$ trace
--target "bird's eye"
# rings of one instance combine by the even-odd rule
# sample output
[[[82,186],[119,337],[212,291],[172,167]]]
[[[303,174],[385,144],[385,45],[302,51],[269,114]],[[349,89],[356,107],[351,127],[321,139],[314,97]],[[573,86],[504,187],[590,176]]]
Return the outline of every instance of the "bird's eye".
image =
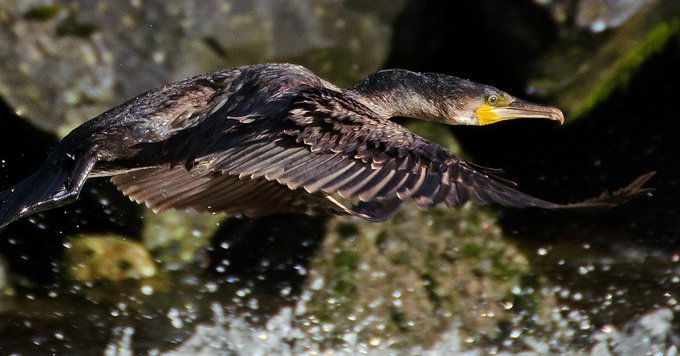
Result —
[[[492,106],[496,105],[498,102],[498,97],[495,95],[490,95],[487,99],[487,103]]]

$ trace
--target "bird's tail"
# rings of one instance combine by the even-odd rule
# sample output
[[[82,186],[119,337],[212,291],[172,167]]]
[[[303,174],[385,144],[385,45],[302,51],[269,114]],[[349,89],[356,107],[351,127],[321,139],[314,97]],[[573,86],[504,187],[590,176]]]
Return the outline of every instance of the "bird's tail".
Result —
[[[57,146],[39,170],[7,190],[0,192],[0,231],[12,222],[35,213],[67,204],[76,199],[84,182],[92,168],[96,160],[92,150],[73,150],[73,146],[69,145],[62,141]]]

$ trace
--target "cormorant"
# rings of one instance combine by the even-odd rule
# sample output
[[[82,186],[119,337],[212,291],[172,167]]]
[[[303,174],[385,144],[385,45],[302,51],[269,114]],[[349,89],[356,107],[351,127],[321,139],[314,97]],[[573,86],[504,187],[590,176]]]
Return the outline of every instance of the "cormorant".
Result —
[[[466,162],[439,145],[422,138],[389,119],[396,117],[407,117],[457,125],[483,125],[519,117],[548,119],[563,122],[563,114],[558,108],[523,101],[493,87],[447,75],[394,69],[378,71],[350,88],[340,88],[320,78],[302,66],[287,64],[259,64],[223,70],[178,81],[144,93],[84,123],[61,140],[39,170],[0,195],[0,229],[20,218],[75,201],[87,177],[108,176],[123,194],[157,212],[172,208],[202,211],[242,212],[251,216],[280,212],[349,214],[376,221],[387,219],[399,209],[404,201],[413,200],[422,208],[442,203],[455,208],[469,200],[512,207],[535,207],[549,209],[573,209],[607,207],[615,205],[647,191],[643,186],[653,173],[645,174],[618,192],[575,204],[557,204],[533,197],[517,190],[490,170]]]

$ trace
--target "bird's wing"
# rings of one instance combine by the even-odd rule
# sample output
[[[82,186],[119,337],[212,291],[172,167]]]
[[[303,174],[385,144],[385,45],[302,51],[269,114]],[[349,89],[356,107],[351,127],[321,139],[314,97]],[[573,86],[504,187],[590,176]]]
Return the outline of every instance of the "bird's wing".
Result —
[[[311,88],[299,93],[284,112],[277,113],[281,117],[249,120],[235,120],[223,115],[211,115],[202,125],[183,132],[168,148],[172,156],[186,158],[182,169],[155,170],[151,180],[114,178],[114,182],[127,194],[159,210],[171,207],[192,208],[207,210],[247,211],[250,207],[258,214],[285,210],[286,204],[296,203],[299,209],[290,206],[289,212],[320,207],[328,211],[353,214],[371,220],[383,220],[394,214],[405,200],[414,200],[421,208],[440,204],[457,207],[470,200],[480,203],[496,203],[511,207],[535,207],[551,209],[579,209],[608,207],[645,192],[640,187],[650,177],[643,177],[615,194],[580,203],[564,205],[549,202],[518,191],[501,179],[460,159],[439,145],[426,140],[395,123],[381,118],[364,105],[333,90]],[[227,123],[225,128],[214,122]]]
[[[426,140],[394,122],[382,119],[362,104],[331,90],[313,89],[301,94],[288,112],[283,129],[283,134],[262,142],[253,150],[231,151],[210,162],[210,169],[253,179],[263,178],[285,185],[292,190],[302,189],[310,193],[324,193],[335,203],[345,206],[353,213],[368,219],[380,220],[388,217],[399,209],[402,201],[412,199],[422,208],[442,203],[456,208],[470,200],[480,203],[496,203],[511,207],[536,207],[552,209],[580,209],[610,207],[645,192],[641,187],[651,176],[646,174],[619,192],[576,204],[557,204],[533,197],[509,186],[507,181],[496,177],[492,172],[477,168],[454,155],[439,145]],[[352,205],[347,207],[346,200]]]
[[[293,193],[285,186],[262,179],[239,179],[238,177],[207,171],[205,164],[200,164],[187,171],[183,166],[147,168],[113,176],[111,181],[127,196],[136,202],[145,204],[157,213],[171,208],[180,209],[192,209],[202,212],[243,212],[250,216],[257,216],[277,212],[292,212],[305,213],[311,211],[323,211],[328,209],[328,204],[321,194],[302,196]],[[341,213],[336,208],[327,212]]]
[[[439,145],[426,140],[394,122],[380,118],[362,104],[338,95],[335,91],[316,89],[307,91],[296,100],[287,117],[287,124],[279,141],[263,142],[260,149],[234,154],[225,154],[211,163],[211,169],[255,179],[261,177],[284,184],[291,190],[302,189],[310,193],[323,192],[331,197],[340,196],[336,201],[346,203],[342,199],[350,201],[350,210],[363,217],[378,220],[386,218],[398,210],[403,200],[414,199],[420,207],[427,207],[442,203],[455,208],[470,200],[480,203],[498,203],[506,206],[555,208],[556,204],[532,197],[506,185],[504,181],[473,167]]]

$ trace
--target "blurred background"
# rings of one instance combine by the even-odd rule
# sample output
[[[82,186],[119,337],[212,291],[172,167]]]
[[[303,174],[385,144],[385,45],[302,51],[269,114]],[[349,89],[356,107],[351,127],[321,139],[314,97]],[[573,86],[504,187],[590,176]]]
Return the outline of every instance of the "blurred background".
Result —
[[[655,192],[607,212],[567,213],[468,206],[460,210],[407,208],[388,222],[373,224],[346,217],[271,216],[259,219],[172,211],[157,215],[127,200],[105,179],[90,179],[77,202],[14,223],[0,234],[0,353],[41,353],[174,354],[202,353],[270,354],[387,352],[404,353],[506,352],[627,354],[676,353],[680,338],[680,142],[680,2],[673,0],[612,0],[424,1],[416,0],[96,1],[0,0],[0,189],[6,189],[36,170],[57,141],[77,125],[144,91],[189,76],[240,65],[267,62],[301,63],[332,83],[347,87],[378,69],[393,67],[451,74],[495,86],[520,97],[559,106],[568,117],[565,125],[521,119],[488,127],[446,127],[404,120],[399,122],[481,165],[505,169],[504,177],[519,182],[521,191],[560,202],[578,201],[624,185],[645,171],[658,172],[649,184]]]

